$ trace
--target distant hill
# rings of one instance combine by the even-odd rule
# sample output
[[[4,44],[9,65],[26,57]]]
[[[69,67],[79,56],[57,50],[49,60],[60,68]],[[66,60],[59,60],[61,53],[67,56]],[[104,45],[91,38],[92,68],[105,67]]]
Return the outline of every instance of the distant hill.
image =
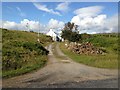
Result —
[[[40,42],[37,42],[38,36],[37,37],[37,33],[33,32],[30,32],[14,30],[0,29],[1,32],[2,30],[2,63],[3,77],[8,77],[17,75],[28,72],[32,70],[42,66],[46,63],[47,59],[47,56],[45,56],[49,53],[48,52],[43,46],[44,46],[51,42],[51,37],[45,36],[47,35],[41,34],[39,36]]]

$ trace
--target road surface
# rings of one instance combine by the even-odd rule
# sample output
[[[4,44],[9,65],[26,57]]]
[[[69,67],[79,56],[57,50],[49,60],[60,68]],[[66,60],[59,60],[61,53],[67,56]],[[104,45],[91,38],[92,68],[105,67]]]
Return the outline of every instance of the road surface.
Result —
[[[59,47],[59,44],[56,45],[54,49],[53,48],[53,44],[52,44],[47,47],[47,48],[49,51],[50,52],[48,56],[48,62],[46,66],[41,69],[40,69],[36,71],[19,76],[14,77],[7,79],[3,79],[3,88],[10,88],[8,87],[17,88],[118,88],[118,72],[117,70],[101,69],[84,65],[79,63],[77,63],[72,60],[62,53]],[[53,54],[56,53],[57,55],[57,57]]]

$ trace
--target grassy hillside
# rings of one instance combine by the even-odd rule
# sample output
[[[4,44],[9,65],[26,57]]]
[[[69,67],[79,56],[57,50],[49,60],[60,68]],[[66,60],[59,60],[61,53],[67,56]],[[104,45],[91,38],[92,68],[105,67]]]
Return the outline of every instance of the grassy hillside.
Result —
[[[37,33],[32,32],[18,31],[12,30],[2,29],[2,43],[3,41],[2,46],[2,63],[3,77],[9,77],[25,73],[33,70],[40,67],[44,66],[47,60],[47,56],[48,52],[43,46],[47,45],[51,40],[51,38],[45,35],[41,34],[40,35],[40,42],[41,43],[37,42]]]
[[[120,52],[120,48],[118,46],[118,35],[116,34],[97,34],[95,35],[84,35],[82,39],[82,42],[90,42],[96,46],[97,47],[103,48],[106,52],[106,54],[104,55],[79,55],[74,53],[70,51],[66,48],[65,47],[64,43],[61,43],[60,48],[61,46],[62,51],[71,58],[76,61],[80,63],[81,63],[91,66],[102,68],[110,68],[115,69],[113,68],[118,68],[118,52]]]
[[[91,37],[89,38],[83,39],[83,42],[90,42],[94,44],[95,46],[99,47],[103,47],[104,48],[109,52],[119,53],[117,52],[119,51],[118,48],[119,50],[118,45],[118,35],[113,33],[114,34],[99,34],[91,35]]]
[[[2,64],[1,66],[2,62],[2,30],[0,28],[0,68],[2,68]],[[2,76],[2,71],[0,69],[0,76]]]

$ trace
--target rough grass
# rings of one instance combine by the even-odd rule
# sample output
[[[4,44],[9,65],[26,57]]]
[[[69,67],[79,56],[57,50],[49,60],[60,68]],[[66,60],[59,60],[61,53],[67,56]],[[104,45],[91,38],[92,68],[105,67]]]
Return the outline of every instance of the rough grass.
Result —
[[[51,42],[51,38],[46,36],[47,35],[40,34],[40,42],[37,42],[38,36],[37,38],[37,33],[31,32],[19,31],[11,30],[1,29],[2,31],[2,39],[3,37],[2,42],[3,42],[2,45],[2,68],[3,72],[2,76],[5,77],[10,77],[26,73],[36,69],[40,67],[44,66],[47,60],[47,56],[48,52],[43,46],[44,46]]]
[[[104,55],[79,55],[74,53],[66,48],[64,44],[66,43],[60,43],[60,47],[62,51],[72,59],[76,61],[77,62],[85,64],[91,66],[101,68],[117,69],[118,67],[118,52],[119,50],[117,40],[119,39],[115,37],[109,37],[111,38],[100,36],[97,37],[97,36],[93,38],[90,38],[83,41],[86,42],[88,41],[91,42],[96,46],[105,48],[107,51],[108,52]]]
[[[94,45],[98,47],[102,47],[106,48],[109,53],[109,51],[112,52],[110,51],[115,52],[119,51],[118,44],[118,37],[106,37],[107,33],[106,35],[102,36],[104,35],[98,36],[100,35],[96,36],[98,35],[92,35],[91,38],[89,38],[83,39],[83,42],[90,42],[94,44]]]
[[[2,67],[2,30],[0,28],[0,68],[3,68]],[[2,70],[0,69],[0,77],[2,77]]]
[[[16,70],[4,71],[3,72],[2,78],[3,76],[3,78],[7,78],[15,76],[24,74],[30,72],[31,72],[38,69],[42,67],[46,64],[47,60],[47,57],[45,56],[36,56],[38,57],[32,59],[35,61],[35,62],[30,63],[24,66],[23,67]],[[34,60],[34,59],[35,59],[36,60]]]
[[[11,30],[3,29],[3,31],[1,28],[0,30],[2,30],[2,34],[3,34],[2,37],[3,39],[1,40],[5,43],[9,42],[10,41],[16,41],[27,42],[25,41],[33,42],[37,42],[38,38],[38,37],[37,33],[33,32],[19,31],[15,30]],[[47,36],[43,34],[40,34],[39,38],[40,42],[40,44],[45,45],[50,42],[51,42],[51,37]]]

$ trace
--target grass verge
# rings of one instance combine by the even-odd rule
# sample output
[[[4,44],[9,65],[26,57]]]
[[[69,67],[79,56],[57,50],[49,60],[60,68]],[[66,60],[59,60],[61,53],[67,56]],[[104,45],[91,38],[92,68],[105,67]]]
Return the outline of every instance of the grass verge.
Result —
[[[79,55],[74,53],[66,48],[64,44],[66,43],[60,43],[60,48],[64,54],[65,54],[73,60],[80,63],[91,66],[101,68],[113,69],[117,69],[118,67],[118,62],[117,58],[118,60],[118,55],[112,52],[110,53],[105,54],[107,55],[90,55],[92,56],[88,55],[90,56],[86,55]]]
[[[36,70],[40,68],[41,68],[46,65],[47,60],[47,56],[44,55],[43,57],[43,55],[41,56],[36,57],[34,61],[36,62],[32,63],[34,62],[28,64],[23,67],[19,69],[7,71],[3,71],[2,73],[2,77],[5,78],[7,78],[20,75],[30,72],[34,71],[32,70]]]

